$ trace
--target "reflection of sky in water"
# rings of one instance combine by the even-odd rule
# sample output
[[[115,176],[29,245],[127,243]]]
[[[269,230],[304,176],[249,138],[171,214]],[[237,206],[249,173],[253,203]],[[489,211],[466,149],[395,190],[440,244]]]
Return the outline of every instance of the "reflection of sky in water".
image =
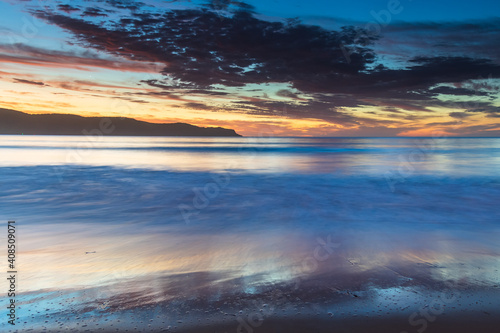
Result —
[[[406,172],[421,174],[483,174],[493,171],[497,176],[500,169],[500,139],[491,138],[487,139],[432,139],[388,138],[384,139],[340,138],[170,138],[148,137],[111,137],[91,138],[71,136],[3,136],[0,144],[1,166],[40,165],[56,165],[75,164],[95,166],[112,166],[160,169],[184,171],[207,171],[238,170],[246,172],[272,173],[279,172],[332,173],[330,172],[380,174],[400,168]]]
[[[201,272],[221,273],[222,277],[210,282],[215,284],[236,278],[243,278],[242,283],[236,287],[249,291],[256,286],[290,281],[320,274],[327,274],[335,276],[345,283],[349,276],[361,276],[368,272],[365,282],[389,279],[431,281],[456,281],[478,286],[490,286],[500,283],[499,272],[500,266],[499,247],[487,243],[498,238],[499,232],[498,228],[476,233],[473,238],[463,231],[417,232],[406,227],[387,231],[387,226],[370,230],[361,230],[357,228],[329,229],[340,246],[324,259],[319,260],[314,255],[315,248],[320,247],[316,237],[305,230],[259,230],[237,234],[230,232],[217,232],[213,234],[182,233],[182,227],[165,227],[129,226],[126,231],[120,225],[74,224],[37,225],[25,226],[19,243],[22,260],[19,267],[23,281],[20,290],[58,289],[88,287],[124,282],[131,278],[154,279],[159,274],[165,276]],[[305,262],[314,258],[317,265],[305,267]],[[87,250],[97,253],[84,254]],[[179,289],[180,294],[188,291]],[[141,283],[137,288],[145,287]]]
[[[224,138],[106,138],[93,149],[84,151],[78,163],[67,163],[67,158],[82,142],[80,137],[23,137],[3,136],[1,143],[0,216],[18,221],[20,290],[24,292],[43,290],[47,292],[66,289],[66,296],[85,290],[77,297],[80,303],[91,302],[126,292],[139,291],[154,300],[165,300],[192,295],[219,297],[225,292],[256,293],[264,286],[288,282],[306,286],[309,279],[317,278],[333,292],[343,295],[346,289],[377,293],[371,300],[407,298],[415,286],[444,283],[480,287],[498,286],[500,279],[499,210],[500,184],[499,175],[500,139],[328,139],[278,138],[272,139]],[[223,176],[228,181],[199,209],[192,206],[206,185],[215,183],[213,173],[232,169]],[[412,162],[409,173],[404,162],[419,157],[411,153],[424,144],[435,145],[422,160]],[[393,191],[387,185],[386,172],[397,172],[399,167],[406,172]],[[326,252],[318,240],[328,236],[338,245]],[[195,210],[188,223],[183,219],[180,204]],[[42,308],[46,303],[29,299]],[[323,259],[314,259],[318,248]]]
[[[293,261],[295,256],[289,242],[295,243],[289,235],[264,234],[256,239],[255,235],[191,235],[182,234],[168,228],[148,228],[143,226],[133,231],[123,231],[121,226],[104,226],[96,224],[70,224],[65,226],[57,225],[29,226],[24,232],[20,246],[22,250],[22,262],[20,266],[24,282],[20,287],[22,291],[44,289],[84,287],[120,282],[129,278],[149,276],[160,273],[171,275],[193,272],[234,272],[240,276],[252,276],[260,274],[269,274],[270,279],[279,280],[288,277],[286,271]],[[97,252],[84,254],[91,251]]]

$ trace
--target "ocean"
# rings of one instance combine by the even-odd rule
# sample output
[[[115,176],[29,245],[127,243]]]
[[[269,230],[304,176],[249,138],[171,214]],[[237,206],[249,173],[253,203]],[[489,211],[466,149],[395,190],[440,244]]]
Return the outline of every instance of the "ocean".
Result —
[[[0,215],[6,226],[1,234],[2,244],[7,244],[7,220],[16,221],[17,307],[18,322],[15,328],[2,321],[2,331],[38,329],[56,330],[123,330],[129,325],[143,331],[162,330],[192,331],[207,325],[227,325],[231,332],[257,332],[283,316],[302,318],[368,318],[402,315],[400,331],[416,331],[423,323],[407,319],[434,300],[450,299],[446,313],[489,313],[498,312],[500,272],[500,138],[286,138],[266,137],[232,138],[162,137],[9,136],[0,136]],[[7,261],[7,251],[1,251],[2,263]]]

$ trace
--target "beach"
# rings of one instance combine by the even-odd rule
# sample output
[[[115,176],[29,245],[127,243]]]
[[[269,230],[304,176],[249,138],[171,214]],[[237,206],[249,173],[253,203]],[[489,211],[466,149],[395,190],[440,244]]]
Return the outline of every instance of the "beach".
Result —
[[[6,136],[1,145],[0,211],[3,220],[15,220],[18,249],[17,321],[15,327],[2,322],[2,332],[46,331],[269,332],[494,332],[499,322],[500,278],[500,210],[497,203],[500,196],[500,139],[316,138],[165,138],[108,137],[89,144],[84,137],[32,136]]]

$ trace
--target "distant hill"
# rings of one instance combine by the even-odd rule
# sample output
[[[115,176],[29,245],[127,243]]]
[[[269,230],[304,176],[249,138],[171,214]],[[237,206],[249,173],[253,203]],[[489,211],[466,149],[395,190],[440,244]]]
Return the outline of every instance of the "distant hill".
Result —
[[[119,136],[221,136],[240,137],[234,130],[217,127],[199,127],[184,123],[163,123],[159,124],[140,121],[131,118],[117,117],[84,117],[76,115],[64,114],[29,114],[13,110],[0,108],[0,134],[49,135],[90,135],[100,133],[104,135]]]

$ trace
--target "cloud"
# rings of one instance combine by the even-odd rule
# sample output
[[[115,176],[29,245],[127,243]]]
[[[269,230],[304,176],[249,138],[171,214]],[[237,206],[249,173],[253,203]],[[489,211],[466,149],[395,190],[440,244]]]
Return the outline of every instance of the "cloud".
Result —
[[[366,69],[367,65],[373,61],[375,55],[366,47],[371,41],[364,38],[359,40],[354,30],[346,28],[340,31],[330,31],[314,26],[308,26],[299,24],[287,25],[283,23],[260,20],[245,11],[236,11],[232,17],[221,17],[211,10],[174,10],[166,11],[160,16],[150,13],[135,14],[128,18],[122,18],[119,23],[109,28],[80,19],[64,15],[38,11],[38,16],[71,32],[79,39],[82,45],[89,46],[131,59],[144,59],[168,63],[163,73],[195,87],[207,87],[217,84],[228,86],[243,86],[249,83],[284,82],[306,80],[314,73],[323,73],[329,75],[354,74]],[[356,51],[350,55],[351,62],[347,63],[340,44],[356,45]]]
[[[459,56],[467,56],[475,58],[487,58],[499,64],[500,60],[500,46],[498,42],[498,32],[500,29],[500,18],[494,17],[489,19],[479,20],[473,20],[465,22],[395,22],[385,27],[382,32],[382,35],[377,46],[377,51],[392,55],[396,55],[397,58],[406,57],[409,48],[413,54],[427,55],[431,49],[432,53],[437,55],[452,54]],[[401,50],[406,50],[406,53],[401,53]]]
[[[193,109],[206,110],[210,110],[215,109],[211,106],[207,105],[203,103],[191,102],[187,103],[184,103],[183,106],[185,108]]]
[[[227,92],[220,91],[216,91],[209,89],[195,89],[193,90],[187,90],[186,93],[189,94],[203,94],[215,96],[226,96],[230,94]]]
[[[332,123],[367,129],[395,125],[404,120],[419,120],[435,113],[432,108],[460,108],[468,112],[448,112],[451,118],[464,119],[474,112],[481,112],[490,117],[498,117],[493,101],[497,98],[497,90],[477,85],[476,81],[489,76],[489,83],[500,77],[498,34],[500,19],[455,23],[408,23],[396,22],[383,28],[381,36],[369,35],[362,29],[351,26],[338,27],[334,30],[303,24],[296,20],[270,21],[253,14],[256,9],[242,2],[228,1],[212,1],[203,8],[176,9],[156,8],[139,3],[123,1],[100,1],[99,6],[110,6],[121,13],[113,16],[112,10],[95,7],[90,1],[82,16],[58,6],[59,11],[32,10],[35,15],[70,32],[78,45],[109,54],[120,61],[103,63],[102,66],[123,66],[123,70],[133,70],[134,65],[147,67],[146,62],[160,63],[164,80],[151,79],[140,81],[157,90],[141,93],[145,95],[186,101],[185,107],[218,112],[241,112],[258,116],[281,116],[289,118],[321,119]],[[211,103],[190,102],[183,95],[205,95],[209,98],[234,98],[215,108]],[[372,119],[358,113],[355,109],[369,107],[378,110],[386,110],[391,120]],[[287,89],[279,89],[274,96],[267,91],[258,96],[242,93],[273,84],[287,85]],[[105,60],[95,56],[90,55],[71,60],[80,66]],[[473,97],[480,100],[471,105],[459,100],[464,97]],[[17,61],[37,62],[28,53],[28,61],[18,54]],[[45,64],[54,64],[50,57],[42,56]],[[108,13],[112,19],[98,13]],[[400,114],[408,110],[413,114]],[[283,103],[282,98],[290,99]]]
[[[344,27],[337,31],[327,30],[317,26],[310,26],[297,23],[268,22],[253,16],[247,11],[237,10],[229,17],[222,17],[209,10],[188,9],[166,11],[160,14],[147,12],[135,13],[123,18],[115,25],[108,27],[81,19],[54,13],[37,13],[44,19],[72,32],[82,45],[92,47],[133,60],[149,60],[167,63],[162,73],[193,87],[207,88],[217,84],[227,86],[243,86],[250,83],[290,82],[293,87],[303,92],[339,92],[390,98],[394,97],[416,99],[432,98],[440,90],[415,93],[414,88],[427,90],[437,83],[460,81],[477,77],[479,73],[489,73],[500,76],[500,69],[488,59],[474,59],[466,57],[446,56],[433,57],[423,56],[413,58],[405,69],[391,69],[380,67],[370,70],[369,66],[375,62],[376,55],[370,46],[374,46],[375,39],[352,27]],[[350,62],[346,59],[344,46],[348,46]],[[234,2],[217,2],[218,5],[234,4]]]
[[[139,1],[121,0],[104,0],[105,3],[115,8],[120,9],[127,9],[132,11],[136,11],[145,6],[145,3]],[[170,0],[168,1],[173,1],[171,0]]]
[[[450,115],[449,116],[454,118],[461,119],[466,118],[471,116],[471,114],[466,112],[452,112],[448,114]]]
[[[453,95],[467,95],[484,96],[489,95],[485,92],[484,92],[472,89],[462,88],[457,88],[445,86],[439,86],[441,87],[434,88],[429,91],[432,93],[440,94]]]
[[[101,9],[96,7],[90,7],[92,8],[88,8],[80,15],[83,17],[87,16],[92,17],[105,17],[109,16]]]
[[[481,113],[485,114],[489,117],[491,117],[495,118],[499,116],[500,116],[500,107],[493,105],[490,103],[482,103],[475,101],[471,102],[473,103],[471,108],[467,110],[467,112],[476,113]]]
[[[45,84],[43,82],[27,80],[23,79],[14,78],[14,82],[19,83],[30,84],[32,85],[45,86]]]
[[[71,12],[80,11],[80,9],[67,4],[59,4],[57,7],[59,10],[67,13],[70,14]]]
[[[305,99],[301,98],[295,93],[289,90],[285,89],[282,89],[276,92],[276,94],[277,96],[290,98],[292,99],[303,100]]]
[[[453,128],[446,129],[446,131],[455,134],[462,136],[500,136],[500,124],[489,124],[487,125],[479,125],[465,126]]]
[[[150,63],[144,63],[132,61],[121,58],[104,57],[93,51],[78,52],[49,50],[35,47],[19,43],[15,44],[0,44],[0,61],[4,63],[10,63],[42,67],[57,68],[71,68],[83,70],[88,70],[93,67],[114,70],[134,72],[156,72],[158,69],[157,65]]]
[[[358,41],[357,52],[350,55],[353,61],[348,65],[340,44],[356,44],[356,31],[349,28],[338,31],[329,31],[316,27],[297,24],[289,26],[285,24],[259,20],[246,13],[235,13],[233,17],[226,17],[222,19],[212,12],[197,10],[177,10],[165,12],[160,18],[151,14],[141,14],[140,19],[122,19],[121,24],[111,30],[77,19],[55,15],[46,18],[70,30],[80,38],[81,43],[132,59],[147,59],[169,63],[162,72],[187,86],[207,89],[214,85],[233,86],[244,86],[249,83],[258,84],[273,82],[290,82],[293,88],[305,93],[336,93],[350,94],[358,105],[367,105],[364,101],[368,98],[379,98],[377,105],[389,99],[397,99],[405,102],[410,108],[424,110],[432,103],[437,94],[474,94],[466,89],[437,87],[436,84],[474,79],[481,75],[500,76],[500,68],[488,59],[449,56],[412,58],[405,69],[391,69],[383,66],[372,70],[367,69],[374,60],[375,54],[368,47],[371,41]],[[151,42],[151,34],[155,36],[155,42]],[[487,95],[483,91],[475,95]]]

